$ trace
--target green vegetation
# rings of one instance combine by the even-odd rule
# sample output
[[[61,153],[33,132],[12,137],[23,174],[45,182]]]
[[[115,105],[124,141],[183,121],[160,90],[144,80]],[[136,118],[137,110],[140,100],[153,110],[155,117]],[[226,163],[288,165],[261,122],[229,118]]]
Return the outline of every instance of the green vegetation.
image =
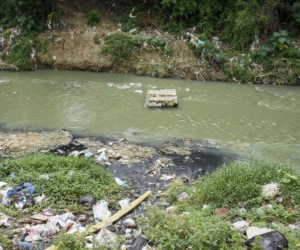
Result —
[[[0,23],[4,25],[7,28],[19,26],[24,33],[38,30],[43,30],[48,20],[49,14],[55,12],[56,8],[56,0],[34,0],[30,1],[24,0],[2,0],[0,3],[0,19]]]
[[[298,224],[299,220],[299,205],[300,203],[299,186],[300,177],[295,174],[293,169],[287,166],[282,166],[271,164],[257,164],[233,163],[228,166],[224,166],[215,172],[204,177],[191,186],[186,186],[181,182],[175,182],[171,187],[168,193],[168,199],[175,207],[175,209],[168,211],[158,208],[150,208],[146,218],[140,218],[140,221],[147,237],[160,249],[170,250],[177,249],[209,249],[213,250],[222,249],[244,249],[245,237],[241,232],[233,229],[232,223],[231,219],[237,217],[245,219],[254,226],[271,228],[279,231],[287,237],[290,249],[297,249],[300,243],[300,231],[289,229],[285,226],[290,223]],[[282,202],[270,201],[261,194],[261,186],[272,182],[276,182],[280,184],[283,200]],[[221,217],[214,214],[215,208],[227,208],[231,210],[227,216]],[[180,201],[179,202],[177,196],[183,192],[188,193],[188,198]],[[252,249],[260,249],[258,245]]]
[[[23,37],[14,44],[6,59],[7,59],[7,62],[12,63],[22,70],[30,70],[34,68],[34,62],[31,57],[32,50],[33,46],[35,43],[33,36],[26,36],[28,37]]]
[[[127,60],[131,55],[133,50],[141,51],[142,46],[147,45],[143,48],[147,51],[154,50],[159,50],[170,55],[171,51],[170,47],[165,48],[167,42],[163,38],[145,37],[135,36],[120,32],[118,32],[108,36],[104,36],[105,44],[102,49],[103,53],[106,53],[110,55],[115,63],[121,63]]]
[[[87,21],[88,25],[92,26],[96,25],[100,23],[100,11],[98,10],[92,10],[88,12],[88,19]]]
[[[36,155],[16,160],[7,160],[0,163],[0,179],[3,181],[8,182],[11,187],[16,187],[23,182],[28,181],[32,183],[36,188],[39,195],[44,194],[47,198],[47,202],[43,205],[62,209],[66,206],[76,206],[77,202],[80,197],[88,194],[92,195],[97,199],[103,199],[113,201],[120,199],[120,189],[115,182],[110,174],[105,171],[102,167],[94,163],[90,160],[79,158],[58,157],[50,155]],[[12,179],[8,176],[13,172],[16,177]],[[49,180],[45,179],[45,175],[49,176]]]

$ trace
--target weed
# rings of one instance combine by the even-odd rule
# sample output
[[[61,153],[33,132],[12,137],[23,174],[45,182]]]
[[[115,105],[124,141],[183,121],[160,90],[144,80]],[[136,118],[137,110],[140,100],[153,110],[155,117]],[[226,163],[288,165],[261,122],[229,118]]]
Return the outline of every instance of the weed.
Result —
[[[88,19],[87,21],[88,25],[92,26],[96,25],[100,23],[100,12],[97,10],[92,10],[88,12]]]
[[[94,43],[98,45],[101,43],[100,40],[101,36],[97,34],[96,34],[93,38]]]

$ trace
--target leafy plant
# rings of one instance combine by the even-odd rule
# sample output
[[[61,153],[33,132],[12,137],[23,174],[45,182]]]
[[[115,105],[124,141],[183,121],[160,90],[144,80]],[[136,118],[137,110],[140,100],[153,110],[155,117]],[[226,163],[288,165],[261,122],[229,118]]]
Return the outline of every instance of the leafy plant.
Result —
[[[92,26],[96,25],[100,23],[100,12],[97,10],[92,10],[88,12],[88,19],[87,21],[88,25]]]

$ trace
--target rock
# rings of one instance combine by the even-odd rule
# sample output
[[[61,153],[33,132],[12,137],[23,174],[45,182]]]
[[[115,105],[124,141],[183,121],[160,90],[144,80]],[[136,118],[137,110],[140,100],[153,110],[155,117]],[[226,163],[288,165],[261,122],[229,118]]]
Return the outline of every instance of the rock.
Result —
[[[131,249],[134,250],[140,250],[147,245],[147,239],[146,241],[145,237],[141,236],[139,236],[134,242]]]
[[[84,196],[79,199],[79,203],[85,206],[92,206],[95,202],[95,198],[91,195],[87,195],[85,196]]]
[[[132,228],[134,226],[136,226],[136,224],[134,220],[129,218],[125,220],[124,219],[123,225],[124,223],[125,227]]]
[[[287,249],[288,247],[288,242],[285,236],[279,232],[277,231],[271,231],[259,235],[261,238],[261,245],[263,250],[278,250]],[[251,238],[246,242],[246,246],[251,248],[251,243],[255,242],[256,241],[256,237],[255,236]]]

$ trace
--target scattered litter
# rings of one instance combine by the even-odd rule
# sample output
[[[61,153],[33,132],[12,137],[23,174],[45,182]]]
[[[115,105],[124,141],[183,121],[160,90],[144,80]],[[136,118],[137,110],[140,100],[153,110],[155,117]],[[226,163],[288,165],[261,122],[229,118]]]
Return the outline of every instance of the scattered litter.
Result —
[[[120,201],[119,202],[120,205],[122,209],[128,206],[130,206],[130,199],[126,198],[127,199],[124,199]]]
[[[277,196],[281,194],[279,187],[279,184],[275,183],[269,183],[271,184],[267,184],[262,187],[262,191],[263,195],[269,199],[273,199]]]
[[[4,215],[6,214],[0,213],[0,226],[9,227],[10,225],[8,222],[8,216]]]
[[[115,180],[118,185],[124,187],[125,188],[129,188],[129,186],[127,184],[117,177],[115,177]]]
[[[35,202],[39,204],[44,202],[46,198],[47,197],[43,194],[40,196],[38,196],[34,198]]]
[[[37,192],[34,186],[31,182],[25,182],[21,184],[14,190],[8,190],[7,194],[7,198],[11,198],[12,196],[17,194],[21,194],[21,192],[24,188],[25,189],[29,192],[28,193],[32,195],[36,193]]]
[[[86,158],[92,158],[94,154],[91,152],[87,152],[84,154]]]
[[[15,178],[15,174],[13,173],[12,173],[8,176],[12,179]]]
[[[28,242],[34,241],[41,240],[41,236],[40,235],[37,231],[33,230],[30,230],[28,234],[27,235],[24,240]]]
[[[34,199],[32,195],[30,194],[25,194],[27,195],[22,195],[20,196],[15,204],[15,208],[20,209],[24,209],[32,205],[34,205]]]
[[[105,153],[105,151],[103,151],[99,156],[97,159],[99,162],[106,161],[107,159]]]
[[[42,214],[36,214],[30,217],[35,220],[39,220],[45,222],[47,222],[49,218],[49,217]]]
[[[252,226],[250,227],[246,230],[247,238],[249,239],[255,236],[261,235],[267,233],[267,232],[271,232],[274,231],[274,230],[266,228],[260,228]]]
[[[40,179],[49,180],[50,178],[50,176],[48,174],[44,174],[39,176]]]
[[[31,245],[29,243],[25,242],[19,242],[18,245],[25,249],[30,249]]]
[[[110,217],[111,216],[111,212],[108,209],[108,203],[106,201],[102,200],[100,201],[98,201],[95,205],[94,204],[92,208],[93,210],[94,218],[96,222],[104,220]]]
[[[107,229],[106,228],[102,228],[100,232],[96,237],[92,236],[87,236],[86,238],[91,241],[97,240],[95,245],[92,243],[88,243],[86,244],[86,248],[91,249],[95,249],[95,247],[100,245],[104,245],[108,243],[112,243],[116,241],[117,239],[117,235],[113,233]]]
[[[173,180],[174,176],[172,175],[162,175],[160,178],[160,180],[165,181]]]
[[[0,188],[1,188],[7,185],[7,183],[5,182],[0,182]]]
[[[246,231],[249,227],[250,226],[248,222],[246,221],[238,221],[234,223],[233,224],[234,228],[243,232],[247,232]]]

